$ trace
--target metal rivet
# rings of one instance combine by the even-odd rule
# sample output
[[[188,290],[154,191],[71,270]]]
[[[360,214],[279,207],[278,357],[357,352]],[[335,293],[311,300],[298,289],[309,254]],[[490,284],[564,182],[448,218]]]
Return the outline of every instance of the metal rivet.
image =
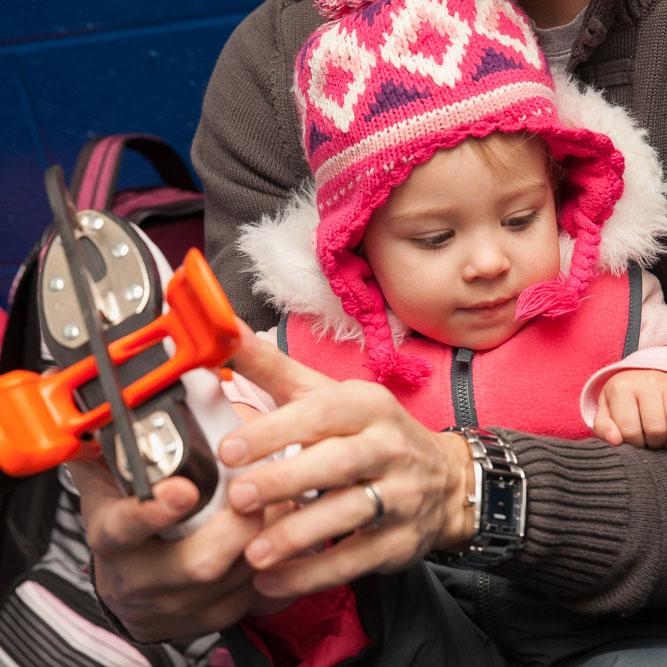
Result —
[[[152,426],[155,428],[159,428],[157,429],[164,427],[166,422],[163,416],[159,415],[155,416],[152,420]]]
[[[98,231],[102,229],[104,225],[104,218],[97,216],[98,217],[83,216],[81,220],[81,224],[94,231]]]
[[[124,296],[127,301],[135,301],[139,300],[143,296],[144,292],[143,288],[138,284],[134,284],[124,291]]]
[[[157,464],[161,462],[166,454],[164,446],[158,435],[149,432],[143,451],[144,454],[149,463],[153,464]]]
[[[129,248],[128,244],[122,242],[117,244],[112,248],[111,253],[114,258],[121,258],[126,256],[129,252]]]
[[[81,334],[80,329],[77,325],[73,324],[67,324],[63,330],[63,336],[68,340],[72,340],[77,338]]]
[[[55,292],[62,291],[65,286],[65,282],[63,278],[59,277],[54,277],[49,281],[48,286],[50,290]]]

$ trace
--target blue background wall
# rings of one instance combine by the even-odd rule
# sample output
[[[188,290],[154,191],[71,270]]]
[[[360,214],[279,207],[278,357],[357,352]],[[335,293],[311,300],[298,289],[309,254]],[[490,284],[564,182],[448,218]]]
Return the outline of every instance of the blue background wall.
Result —
[[[189,148],[195,130],[206,84],[221,48],[236,24],[262,0],[99,0],[90,3],[77,0],[11,0],[4,4],[0,26],[0,305],[5,306],[8,289],[19,264],[50,218],[43,188],[43,172],[50,164],[61,163],[69,180],[78,149],[91,137],[118,132],[146,132],[158,134],[172,143],[189,163]],[[141,163],[124,165],[123,172],[134,176],[143,169]]]

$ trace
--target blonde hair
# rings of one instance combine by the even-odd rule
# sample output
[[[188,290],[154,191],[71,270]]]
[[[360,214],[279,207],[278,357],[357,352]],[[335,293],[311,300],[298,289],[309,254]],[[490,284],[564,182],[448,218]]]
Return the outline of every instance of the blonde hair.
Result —
[[[563,165],[554,158],[551,151],[542,138],[537,135],[528,133],[506,134],[495,132],[482,138],[470,137],[465,142],[489,165],[491,169],[497,172],[504,170],[520,178],[526,178],[520,167],[512,157],[512,152],[531,141],[537,140],[542,144],[547,162],[546,167],[553,188],[555,192],[565,176],[566,171]]]

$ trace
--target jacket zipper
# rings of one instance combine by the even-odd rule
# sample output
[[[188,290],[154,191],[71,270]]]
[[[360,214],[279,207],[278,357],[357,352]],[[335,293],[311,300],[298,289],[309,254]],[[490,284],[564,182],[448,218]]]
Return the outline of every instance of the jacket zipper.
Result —
[[[452,398],[456,424],[458,426],[478,426],[474,398],[472,375],[472,359],[475,352],[466,348],[457,348],[454,353],[452,362],[451,381]]]
[[[474,391],[472,373],[472,361],[474,354],[472,350],[464,348],[457,348],[453,355],[451,376],[452,390],[452,396],[456,425],[461,426],[478,426],[478,422],[474,399]],[[493,616],[491,606],[493,601],[490,592],[492,583],[491,576],[486,572],[475,570],[472,574],[472,584],[476,613],[476,618],[481,628],[491,635],[491,620]]]

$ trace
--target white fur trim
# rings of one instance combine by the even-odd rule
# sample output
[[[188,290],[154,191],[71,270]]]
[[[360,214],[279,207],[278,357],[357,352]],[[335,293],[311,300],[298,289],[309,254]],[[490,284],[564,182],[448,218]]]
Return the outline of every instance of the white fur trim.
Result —
[[[624,192],[604,226],[600,251],[600,266],[614,273],[621,273],[631,260],[645,267],[654,261],[661,249],[658,238],[667,235],[667,189],[656,153],[647,142],[646,131],[638,127],[623,108],[609,105],[599,93],[590,89],[580,92],[575,83],[562,78],[556,80],[557,105],[564,124],[608,134],[625,159]],[[313,250],[312,239],[319,220],[313,187],[311,183],[301,192],[296,194],[282,212],[273,218],[265,216],[256,224],[242,226],[239,247],[252,261],[252,271],[256,280],[252,291],[263,296],[283,313],[292,312],[315,315],[315,330],[322,335],[332,333],[336,340],[363,340],[361,328],[356,320],[347,315],[322,274]],[[567,273],[573,245],[572,239],[565,235],[561,239],[561,264]],[[406,328],[389,312],[391,326],[397,343],[406,335]]]
[[[241,251],[251,258],[254,278],[253,292],[262,296],[280,311],[315,315],[314,329],[318,335],[332,334],[336,340],[357,340],[363,343],[363,336],[360,324],[344,312],[340,300],[332,291],[328,282],[323,275],[314,252],[313,238],[319,219],[313,186],[294,195],[285,209],[274,218],[264,215],[258,224],[242,226],[238,244]],[[397,343],[401,342],[408,330],[390,312],[390,325]]]
[[[602,234],[599,265],[614,274],[623,272],[631,260],[646,268],[656,260],[661,248],[657,238],[667,235],[667,190],[661,166],[656,153],[649,144],[646,130],[637,126],[636,122],[624,108],[611,105],[604,100],[600,92],[588,88],[581,92],[574,81],[556,77],[556,104],[563,124],[575,127],[582,127],[608,135],[625,158],[624,191],[609,219],[605,222]],[[568,268],[572,252],[573,241],[567,236],[561,239],[561,264]]]

